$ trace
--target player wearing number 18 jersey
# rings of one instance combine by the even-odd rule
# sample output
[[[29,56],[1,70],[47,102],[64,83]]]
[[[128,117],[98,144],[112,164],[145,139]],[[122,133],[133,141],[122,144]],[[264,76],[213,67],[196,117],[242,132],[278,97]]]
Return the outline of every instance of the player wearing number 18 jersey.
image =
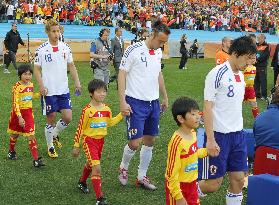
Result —
[[[54,20],[49,20],[46,25],[46,33],[48,34],[49,40],[43,44],[36,50],[34,66],[34,73],[40,87],[43,114],[47,116],[47,123],[45,129],[45,133],[48,149],[48,155],[54,159],[58,156],[54,148],[54,143],[59,149],[62,146],[57,135],[66,128],[72,119],[71,103],[68,84],[67,69],[69,69],[75,84],[76,91],[80,92],[81,88],[76,68],[74,64],[70,47],[66,44],[59,41],[60,33],[60,28],[58,23]],[[61,112],[61,119],[56,122],[56,112]]]

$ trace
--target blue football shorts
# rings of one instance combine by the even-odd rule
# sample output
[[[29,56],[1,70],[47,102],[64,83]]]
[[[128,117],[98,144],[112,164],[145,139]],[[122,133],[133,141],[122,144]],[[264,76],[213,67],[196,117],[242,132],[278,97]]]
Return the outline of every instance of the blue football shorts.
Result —
[[[43,96],[41,97],[41,101],[42,111],[43,115],[47,115],[54,112],[58,112],[63,109],[70,109],[72,108],[71,103],[70,94],[68,93],[67,94],[48,96]]]
[[[148,101],[144,101],[140,100],[127,96],[126,97],[126,101],[130,106],[132,110],[132,112],[129,117],[128,115],[126,118],[127,134],[128,140],[131,140],[141,138],[143,135],[158,136],[159,132],[160,107],[160,103],[159,100]]]
[[[245,137],[242,131],[233,132],[224,134],[225,133],[214,132],[214,136],[216,141],[220,148],[220,154],[216,157],[211,157],[209,156],[205,158],[199,159],[198,170],[199,168],[199,180],[206,179],[214,179],[222,177],[228,172],[236,172],[241,171],[246,172],[248,171],[247,152],[247,147]],[[206,136],[205,134],[204,148],[206,144]]]

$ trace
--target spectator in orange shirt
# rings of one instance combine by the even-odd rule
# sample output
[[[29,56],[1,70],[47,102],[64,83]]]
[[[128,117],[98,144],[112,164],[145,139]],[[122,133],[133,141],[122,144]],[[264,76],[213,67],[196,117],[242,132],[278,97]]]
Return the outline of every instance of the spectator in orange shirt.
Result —
[[[222,49],[217,52],[216,55],[216,64],[218,65],[222,64],[226,61],[228,60],[229,56],[228,52],[231,44],[232,39],[228,37],[224,37],[222,40]]]

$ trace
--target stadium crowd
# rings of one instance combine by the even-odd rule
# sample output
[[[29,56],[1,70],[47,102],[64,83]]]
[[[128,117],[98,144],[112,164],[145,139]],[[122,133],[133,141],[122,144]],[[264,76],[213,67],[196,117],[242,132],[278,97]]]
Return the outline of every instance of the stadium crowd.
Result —
[[[5,20],[15,20],[20,23],[31,24],[43,24],[45,19],[52,18],[56,19],[61,23],[69,24],[114,26],[117,23],[129,30],[134,27],[150,27],[152,23],[159,18],[165,23],[172,28],[188,29],[193,30],[200,30],[221,31],[219,30],[262,32],[273,34],[278,34],[279,16],[278,8],[279,4],[277,0],[269,0],[265,1],[255,0],[233,0],[229,1],[223,0],[213,0],[209,1],[203,0],[190,0],[186,1],[168,0],[157,0],[153,1],[143,0],[130,1],[118,0],[97,0],[21,0],[6,0],[0,7],[0,22]]]

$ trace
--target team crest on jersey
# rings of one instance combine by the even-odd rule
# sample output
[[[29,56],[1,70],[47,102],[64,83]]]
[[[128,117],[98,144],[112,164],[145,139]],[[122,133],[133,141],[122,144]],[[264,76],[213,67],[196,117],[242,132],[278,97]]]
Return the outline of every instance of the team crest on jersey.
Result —
[[[215,175],[217,172],[218,167],[214,165],[211,165],[209,169],[211,175]]]

